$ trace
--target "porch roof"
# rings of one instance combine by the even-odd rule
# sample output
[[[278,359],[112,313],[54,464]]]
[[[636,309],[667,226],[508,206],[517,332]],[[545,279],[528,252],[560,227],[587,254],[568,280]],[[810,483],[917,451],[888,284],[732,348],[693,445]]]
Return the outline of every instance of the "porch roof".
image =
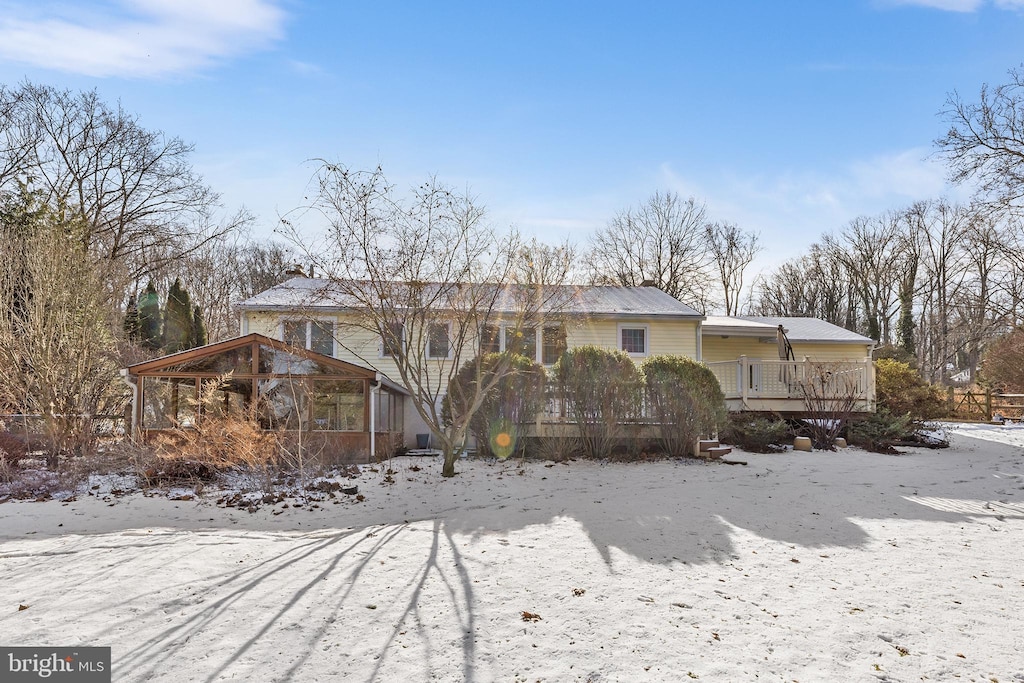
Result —
[[[251,333],[246,335],[167,355],[130,365],[121,372],[128,375],[159,375],[165,372],[181,373],[173,369],[186,363],[198,361],[250,345],[269,347],[277,351],[282,351],[302,359],[309,360],[336,372],[331,373],[360,379],[379,380],[384,387],[390,391],[408,395],[408,391],[382,373],[375,370],[306,349],[288,344],[257,333]],[[240,374],[250,375],[267,374],[253,371]]]

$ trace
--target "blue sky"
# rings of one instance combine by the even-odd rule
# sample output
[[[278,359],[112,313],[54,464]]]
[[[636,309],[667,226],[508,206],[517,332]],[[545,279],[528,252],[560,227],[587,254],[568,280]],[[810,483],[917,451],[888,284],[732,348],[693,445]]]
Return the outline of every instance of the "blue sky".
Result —
[[[488,206],[492,220],[553,241],[568,237],[580,244],[617,211],[665,188],[707,200],[711,215],[761,232],[766,249],[759,263],[767,266],[799,252],[824,231],[839,228],[852,218],[943,194],[966,197],[963,190],[946,187],[943,166],[932,158],[932,141],[944,131],[938,112],[952,89],[974,99],[982,82],[999,83],[1024,57],[1024,0],[829,0],[766,2],[317,2],[298,0],[121,0],[86,3],[0,0],[0,82],[12,85],[24,79],[76,89],[90,89],[138,114],[143,125],[195,143],[195,164],[231,209],[244,204],[258,216],[258,232],[269,235],[279,215],[301,204],[316,156],[364,169],[381,163],[391,180],[412,186],[429,174],[472,191]]]

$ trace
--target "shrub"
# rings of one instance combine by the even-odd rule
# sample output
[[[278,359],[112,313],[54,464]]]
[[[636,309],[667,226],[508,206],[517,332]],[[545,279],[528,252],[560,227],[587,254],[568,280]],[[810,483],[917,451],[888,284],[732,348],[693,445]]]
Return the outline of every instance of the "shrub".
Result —
[[[1024,328],[1017,328],[1008,334],[994,341],[985,352],[982,362],[982,376],[986,383],[1001,391],[1014,392],[1024,392]]]
[[[27,456],[28,448],[24,439],[7,431],[0,431],[0,461],[11,465],[15,465]]]
[[[720,435],[720,441],[726,444],[733,445],[747,451],[761,453],[777,453],[785,450],[783,443],[790,434],[789,425],[782,419],[740,414],[730,415]]]
[[[870,451],[881,453],[896,453],[893,445],[912,437],[912,422],[909,414],[895,414],[886,408],[879,408],[876,413],[870,414],[867,418],[852,423],[849,430],[851,443]]]
[[[553,370],[557,395],[562,401],[567,419],[578,428],[583,452],[590,457],[607,458],[624,435],[625,424],[635,419],[641,398],[642,378],[635,364],[625,353],[592,346],[581,346],[564,351]]]
[[[256,422],[227,416],[223,417],[206,416],[194,428],[184,429],[160,436],[156,442],[153,462],[146,464],[141,474],[150,483],[182,480],[189,481],[210,481],[221,471],[237,468],[269,473],[278,463],[282,453],[277,433],[263,431]]]
[[[723,395],[718,380],[707,366],[691,359],[679,356],[654,356],[645,360],[641,367],[645,382],[645,392],[652,417],[658,422],[659,444],[666,454],[673,456],[690,455],[697,440],[703,436],[713,436],[724,425],[727,415]]]
[[[946,405],[940,390],[926,382],[918,372],[905,363],[890,359],[881,359],[875,362],[877,407],[879,411],[884,409],[895,415],[910,415],[913,420],[924,420],[943,416],[946,412]]]
[[[473,359],[464,364],[450,383],[442,405],[442,416],[446,423],[451,423],[453,410],[462,411],[469,410],[477,394],[476,387],[494,384],[482,397],[482,402],[470,421],[469,430],[476,440],[478,452],[483,455],[496,454],[505,457],[522,448],[522,441],[516,437],[517,428],[524,423],[533,421],[544,405],[545,372],[542,366],[519,354],[494,353]]]

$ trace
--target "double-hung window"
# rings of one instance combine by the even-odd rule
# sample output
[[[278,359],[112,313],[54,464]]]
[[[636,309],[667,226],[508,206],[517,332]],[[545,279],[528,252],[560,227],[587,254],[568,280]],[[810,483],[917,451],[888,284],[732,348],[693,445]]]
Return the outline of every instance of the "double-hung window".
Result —
[[[282,321],[282,339],[285,343],[329,356],[334,356],[334,323],[328,320],[306,319],[290,319]]]
[[[429,323],[427,331],[427,357],[431,359],[447,359],[451,357],[451,341],[450,337],[451,329],[451,324],[446,322],[437,322],[433,323]]]
[[[647,325],[620,325],[618,329],[619,343],[619,348],[630,356],[647,356],[649,352],[649,330]]]
[[[382,336],[380,348],[380,356],[383,358],[392,358],[399,355],[405,342],[404,335],[404,325],[400,322],[394,322],[386,325]]]

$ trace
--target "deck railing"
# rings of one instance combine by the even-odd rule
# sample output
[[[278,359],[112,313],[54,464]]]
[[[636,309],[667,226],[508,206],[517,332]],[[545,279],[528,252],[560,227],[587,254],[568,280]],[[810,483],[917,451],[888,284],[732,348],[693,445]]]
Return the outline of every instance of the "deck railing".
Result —
[[[736,360],[706,363],[718,379],[726,399],[739,399],[744,402],[750,399],[803,400],[808,381],[817,383],[816,394],[839,396],[853,391],[857,398],[870,404],[874,402],[874,379],[873,366],[870,359],[855,361],[816,361],[808,359],[797,361],[754,359],[742,356]]]

